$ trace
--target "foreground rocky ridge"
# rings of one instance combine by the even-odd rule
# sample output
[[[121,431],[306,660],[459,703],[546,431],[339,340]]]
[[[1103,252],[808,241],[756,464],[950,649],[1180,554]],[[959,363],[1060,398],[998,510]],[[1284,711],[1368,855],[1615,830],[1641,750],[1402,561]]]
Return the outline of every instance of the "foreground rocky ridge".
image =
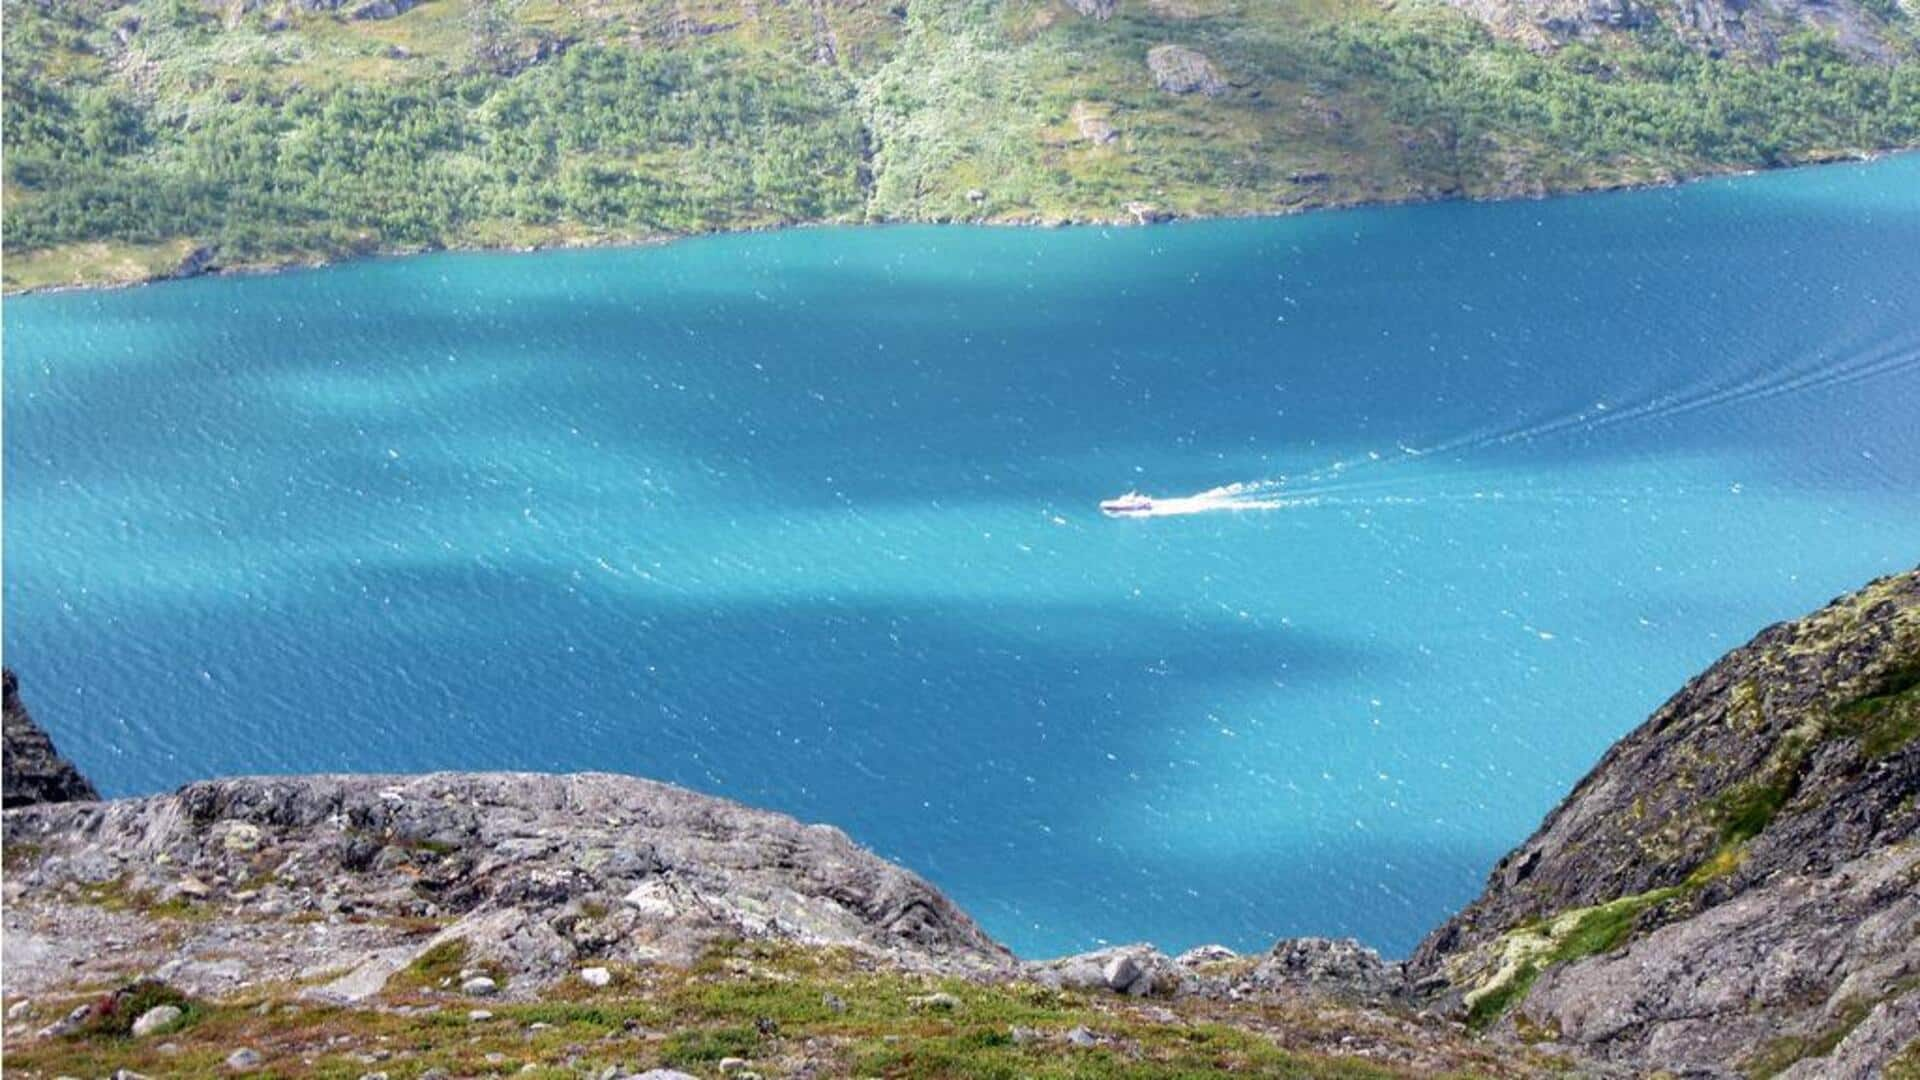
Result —
[[[927,883],[859,848],[838,831],[632,777],[515,774],[212,780],[148,799],[43,803],[6,811],[5,992],[37,999],[9,1016],[8,1033],[50,1070],[107,1049],[148,1068],[175,1071],[216,1038],[252,1038],[279,1071],[296,1074],[369,1049],[358,1035],[316,1051],[314,1025],[399,1023],[424,1045],[393,1074],[488,1073],[524,1044],[524,1064],[571,1076],[606,1059],[548,1037],[544,1011],[568,1001],[570,1023],[638,1062],[704,1069],[719,1062],[685,1037],[733,1031],[742,1059],[724,1071],[946,1075],[982,1071],[1242,1069],[1324,1075],[1532,1074],[1570,1069],[1593,1075],[1901,1076],[1920,1067],[1920,570],[1880,580],[1804,619],[1772,627],[1697,678],[1611,751],[1530,839],[1496,867],[1485,893],[1398,965],[1351,942],[1293,939],[1253,957],[1210,946],[1172,958],[1141,944],[1043,962],[1018,962]],[[157,1001],[143,975],[184,996],[175,1059],[125,1037],[130,1009]],[[311,1019],[241,1022],[246,1010],[320,1009]],[[450,1041],[447,1026],[462,1008],[494,1025]],[[129,989],[71,1010],[76,991]]]
[[[1502,1034],[1574,1045],[1590,1057],[1679,1068],[1698,1075],[1774,1074],[1805,1056],[1793,1076],[1875,1075],[1920,1035],[1920,745],[1920,572],[1884,578],[1801,620],[1775,625],[1715,664],[1614,747],[1532,837],[1497,865],[1485,893],[1426,939],[1410,963],[1411,971]]]

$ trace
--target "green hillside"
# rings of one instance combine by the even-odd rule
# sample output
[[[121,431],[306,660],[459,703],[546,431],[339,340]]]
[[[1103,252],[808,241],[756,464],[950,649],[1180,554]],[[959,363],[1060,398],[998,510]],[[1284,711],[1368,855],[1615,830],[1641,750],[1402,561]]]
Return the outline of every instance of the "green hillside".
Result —
[[[1885,46],[1869,57],[1818,25],[1786,26],[1769,55],[1705,46],[1662,17],[1541,47],[1438,3],[1359,0],[1120,0],[926,0],[431,0],[403,10],[404,0],[5,0],[5,281],[8,288],[146,278],[192,261],[270,264],[375,250],[600,242],[820,220],[1104,220],[1242,212],[1449,195],[1499,195],[1649,181],[1920,143],[1920,80],[1912,15],[1892,0],[1847,6]]]

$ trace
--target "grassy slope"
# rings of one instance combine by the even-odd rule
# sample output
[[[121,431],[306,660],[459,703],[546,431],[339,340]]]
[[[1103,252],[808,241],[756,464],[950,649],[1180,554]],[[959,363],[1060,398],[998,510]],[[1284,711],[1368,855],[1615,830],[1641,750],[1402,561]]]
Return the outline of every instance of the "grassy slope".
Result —
[[[907,975],[845,953],[760,944],[719,951],[692,970],[620,971],[602,991],[569,979],[538,1003],[468,998],[447,987],[459,961],[402,972],[377,1008],[351,1009],[299,1001],[293,986],[219,1002],[187,1000],[161,986],[146,983],[73,1034],[8,1046],[9,1077],[100,1076],[125,1067],[150,1075],[217,1075],[233,1050],[247,1046],[263,1054],[262,1075],[350,1079],[377,1070],[397,1080],[439,1068],[453,1075],[592,1076],[608,1066],[675,1068],[713,1077],[726,1057],[742,1059],[757,1074],[910,1077],[1205,1077],[1227,1072],[1274,1077],[1376,1080],[1413,1075],[1416,1071],[1340,1053],[1357,1045],[1421,1064],[1418,1075],[1505,1077],[1555,1072],[1554,1058],[1476,1043],[1451,1032],[1389,1016],[1322,1006],[1160,1002],[1056,992],[1028,984],[988,985]],[[184,1015],[174,1029],[136,1040],[126,1033],[136,1015],[155,1003],[177,1003]],[[36,1000],[36,1022],[63,1014],[85,997]],[[1094,1045],[1076,1046],[1066,1036],[1077,1027],[1095,1035]]]
[[[388,21],[180,0],[6,0],[6,285],[10,288],[146,277],[202,244],[224,261],[273,263],[378,249],[591,242],[818,220],[1119,219],[1136,199],[1178,214],[1234,213],[1452,194],[1493,195],[1638,182],[1920,142],[1920,65],[1855,65],[1815,38],[1797,39],[1775,66],[1690,53],[1660,29],[1540,56],[1494,39],[1459,13],[1424,0],[1126,0],[1113,20],[1086,19],[1054,0],[433,0]],[[1144,55],[1166,41],[1201,48],[1233,85],[1222,97],[1174,96],[1153,88]],[[1118,137],[1102,145],[1081,137],[1074,114],[1105,118]]]

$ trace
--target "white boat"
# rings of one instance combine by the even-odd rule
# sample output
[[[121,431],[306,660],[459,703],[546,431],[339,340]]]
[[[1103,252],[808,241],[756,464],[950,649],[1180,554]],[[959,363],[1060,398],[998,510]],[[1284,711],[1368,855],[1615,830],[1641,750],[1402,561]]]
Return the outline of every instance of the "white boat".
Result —
[[[1153,500],[1149,497],[1133,490],[1121,496],[1103,501],[1098,505],[1101,512],[1109,516],[1119,517],[1132,516],[1145,516],[1151,514],[1153,507]]]

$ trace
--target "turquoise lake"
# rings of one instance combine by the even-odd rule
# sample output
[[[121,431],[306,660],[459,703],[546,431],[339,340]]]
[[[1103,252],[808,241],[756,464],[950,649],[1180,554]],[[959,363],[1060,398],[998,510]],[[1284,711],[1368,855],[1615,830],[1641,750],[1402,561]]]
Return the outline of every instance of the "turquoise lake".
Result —
[[[1258,948],[1285,934],[1350,935],[1397,955],[1463,902],[1610,744],[1714,658],[1762,628],[1920,558],[1920,156],[1543,202],[1428,205],[1138,229],[833,228],[708,238],[649,249],[377,259],[322,270],[9,299],[5,305],[5,652],[31,709],[108,795],[154,792],[213,774],[341,770],[592,769],[639,773],[830,823],[931,878],[1023,955],[1132,940]],[[1108,520],[1096,503],[1137,487],[1182,513]]]

